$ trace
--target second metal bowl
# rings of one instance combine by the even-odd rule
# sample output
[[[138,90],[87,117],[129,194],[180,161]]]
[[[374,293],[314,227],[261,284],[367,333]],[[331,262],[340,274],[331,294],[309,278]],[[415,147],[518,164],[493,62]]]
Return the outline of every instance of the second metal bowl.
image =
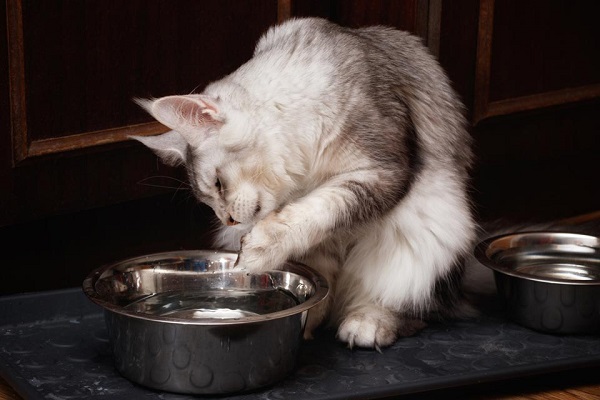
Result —
[[[558,333],[589,333],[600,332],[600,238],[588,235],[554,232],[526,232],[498,236],[485,240],[476,246],[475,254],[480,262],[494,271],[498,293],[504,300],[509,317],[524,326],[545,332]]]

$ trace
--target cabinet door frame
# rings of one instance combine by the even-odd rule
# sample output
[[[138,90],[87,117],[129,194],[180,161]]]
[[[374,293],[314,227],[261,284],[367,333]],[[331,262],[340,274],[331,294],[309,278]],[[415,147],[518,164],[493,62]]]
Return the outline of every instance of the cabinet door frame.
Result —
[[[569,87],[561,89],[544,91],[544,92],[496,100],[490,99],[490,93],[492,62],[492,47],[494,32],[494,16],[495,0],[479,0],[479,17],[477,39],[473,116],[473,124],[477,125],[483,121],[493,117],[509,115],[526,111],[531,111],[544,108],[590,100],[600,97],[600,84],[588,84],[576,87]]]
[[[23,23],[22,0],[6,0],[7,14],[7,37],[9,57],[9,83],[11,135],[13,150],[13,166],[36,157],[57,154],[69,151],[85,149],[97,146],[127,141],[129,135],[152,135],[163,133],[167,130],[164,126],[157,122],[153,122],[86,132],[68,136],[44,139],[33,139],[28,131],[27,122],[27,111],[25,64]]]

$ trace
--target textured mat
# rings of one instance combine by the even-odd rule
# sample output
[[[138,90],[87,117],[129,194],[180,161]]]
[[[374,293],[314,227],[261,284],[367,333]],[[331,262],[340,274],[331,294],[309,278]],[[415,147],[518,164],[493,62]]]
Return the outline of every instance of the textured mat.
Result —
[[[264,390],[233,396],[240,399],[344,399],[385,396],[426,391],[436,389],[587,366],[600,365],[600,336],[555,336],[535,332],[506,321],[500,314],[469,321],[432,324],[416,336],[402,339],[382,353],[364,350],[350,350],[335,340],[333,332],[323,331],[312,341],[303,343],[296,370],[289,378]],[[152,391],[134,384],[121,377],[115,369],[102,313],[77,289],[0,298],[0,374],[26,399],[153,399],[190,399],[194,397]]]

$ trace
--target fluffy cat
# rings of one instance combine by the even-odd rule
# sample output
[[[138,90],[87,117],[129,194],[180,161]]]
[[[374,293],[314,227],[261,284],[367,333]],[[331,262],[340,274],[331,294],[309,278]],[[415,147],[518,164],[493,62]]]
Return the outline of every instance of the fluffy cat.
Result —
[[[399,336],[410,335],[425,324],[421,321],[432,314],[455,315],[463,304],[459,286],[462,258],[470,249],[476,231],[467,194],[468,174],[472,156],[461,105],[439,65],[415,36],[386,27],[344,28],[322,19],[293,19],[271,29],[259,40],[252,58],[233,73],[207,86],[202,93],[138,101],[150,114],[173,131],[153,137],[134,137],[156,152],[169,165],[185,164],[195,196],[211,207],[223,225],[216,237],[216,247],[241,249],[238,266],[254,271],[275,269],[287,259],[296,259],[321,271],[335,290],[326,303],[310,311],[305,337],[328,317],[338,328],[337,337],[351,346],[374,348],[391,345]]]

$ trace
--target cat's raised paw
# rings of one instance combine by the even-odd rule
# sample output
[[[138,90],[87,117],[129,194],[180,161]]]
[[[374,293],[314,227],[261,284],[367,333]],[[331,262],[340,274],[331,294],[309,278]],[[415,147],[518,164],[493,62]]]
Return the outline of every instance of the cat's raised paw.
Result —
[[[257,272],[271,270],[277,268],[287,260],[287,253],[282,249],[283,245],[283,237],[285,233],[278,225],[273,223],[270,218],[261,221],[247,234],[242,238],[241,245],[241,250],[236,265],[253,272]]]

